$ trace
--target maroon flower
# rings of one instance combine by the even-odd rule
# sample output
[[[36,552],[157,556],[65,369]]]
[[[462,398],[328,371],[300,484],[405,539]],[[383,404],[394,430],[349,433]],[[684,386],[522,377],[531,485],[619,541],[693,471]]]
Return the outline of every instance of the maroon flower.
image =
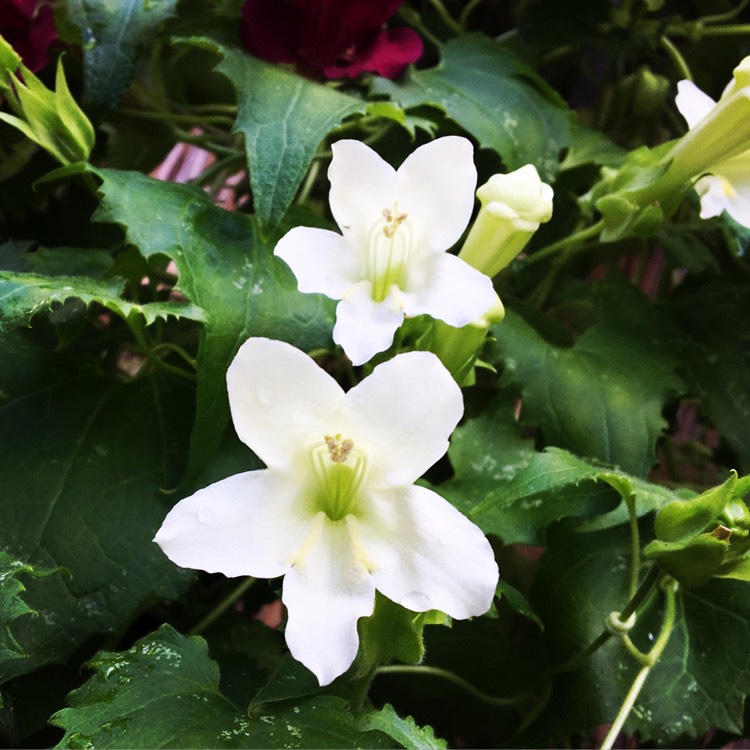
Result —
[[[0,33],[21,57],[26,67],[36,72],[47,65],[50,46],[57,36],[52,7],[41,0],[0,0]]]
[[[259,57],[272,62],[296,63],[303,72],[328,78],[355,77],[365,70],[389,78],[396,78],[408,64],[420,58],[423,49],[420,37],[410,28],[383,29],[383,24],[402,4],[404,0],[246,0],[242,9],[242,40],[248,50]]]

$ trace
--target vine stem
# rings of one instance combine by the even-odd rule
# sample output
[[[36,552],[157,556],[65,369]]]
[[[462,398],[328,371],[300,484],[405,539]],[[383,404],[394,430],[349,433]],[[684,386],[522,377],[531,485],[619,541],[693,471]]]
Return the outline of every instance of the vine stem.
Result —
[[[552,674],[555,675],[575,670],[612,637],[613,633],[605,628],[585,649],[567,661],[552,669]],[[649,570],[635,594],[630,600],[620,614],[618,618],[625,623],[638,608],[647,596],[659,578],[660,572],[655,564]]]
[[[599,234],[604,227],[604,221],[602,219],[593,225],[581,230],[545,247],[526,258],[526,264],[534,263],[572,245],[579,244]]]
[[[208,627],[228,609],[255,583],[257,579],[253,577],[247,577],[236,587],[213,609],[193,627],[187,633],[188,636],[198,635]]]
[[[440,0],[429,0],[430,3],[445,24],[450,28],[452,32],[458,35],[463,34],[463,28],[450,14]]]
[[[482,691],[458,675],[440,667],[428,666],[391,665],[378,668],[376,674],[408,674],[438,677],[451,682],[479,700],[490,705],[501,707],[508,707],[516,705],[528,697],[528,692],[518,696],[503,698],[490,695]]]
[[[685,59],[674,44],[665,34],[660,37],[660,42],[662,46],[682,77],[688,80],[692,81],[693,77]]]
[[[645,664],[634,680],[610,729],[601,746],[601,750],[611,750],[617,737],[633,708],[643,686],[651,671],[658,661],[669,640],[674,627],[676,614],[676,593],[678,586],[677,582],[672,579],[667,579],[663,586],[666,600],[663,624],[660,634],[650,652],[643,656]]]

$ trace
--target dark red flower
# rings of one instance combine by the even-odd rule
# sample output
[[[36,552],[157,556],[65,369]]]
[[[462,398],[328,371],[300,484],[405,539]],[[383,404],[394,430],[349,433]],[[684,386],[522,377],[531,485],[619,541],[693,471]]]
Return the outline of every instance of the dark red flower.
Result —
[[[26,67],[33,71],[37,71],[45,67],[48,61],[50,46],[57,36],[52,7],[41,0],[0,0],[0,33],[21,57]]]
[[[408,28],[384,29],[383,25],[402,4],[404,0],[246,0],[242,9],[242,40],[248,50],[259,57],[272,62],[296,63],[302,71],[330,78],[355,77],[365,70],[389,78],[396,78],[408,64],[420,58],[423,49],[422,42],[416,32]]]

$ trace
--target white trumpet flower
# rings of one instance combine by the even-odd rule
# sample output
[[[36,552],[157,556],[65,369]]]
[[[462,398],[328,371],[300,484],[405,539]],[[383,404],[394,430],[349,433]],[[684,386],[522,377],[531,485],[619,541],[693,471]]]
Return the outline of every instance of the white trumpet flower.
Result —
[[[412,484],[446,451],[450,434],[464,411],[460,389],[434,354],[423,352],[404,353],[376,367],[368,377],[347,392],[305,354],[284,342],[254,337],[243,344],[229,368],[227,378],[230,407],[237,435],[266,463],[268,469],[246,472],[221,480],[176,503],[154,539],[175,564],[231,576],[284,577],[282,597],[289,613],[285,636],[292,655],[308,667],[324,686],[348,669],[358,652],[357,620],[373,613],[375,590],[416,613],[436,609],[459,619],[481,614],[490,607],[499,576],[492,550],[482,531],[434,491]]]

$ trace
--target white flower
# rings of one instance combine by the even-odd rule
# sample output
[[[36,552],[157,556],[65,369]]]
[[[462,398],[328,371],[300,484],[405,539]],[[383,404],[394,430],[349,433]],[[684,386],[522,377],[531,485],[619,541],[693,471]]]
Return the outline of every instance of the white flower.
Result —
[[[734,71],[734,77],[717,103],[688,80],[680,81],[675,102],[680,112],[687,121],[690,131],[672,152],[673,162],[683,170],[692,163],[692,174],[699,177],[694,186],[701,199],[701,218],[708,218],[720,215],[724,210],[740,224],[750,228],[750,57],[746,57]]]
[[[509,264],[523,249],[542,223],[547,222],[552,216],[553,189],[541,180],[535,166],[528,164],[510,173],[494,175],[476,191],[482,206],[458,257],[485,273],[489,277],[493,277]]]
[[[349,668],[358,651],[357,619],[373,612],[375,590],[412,611],[439,610],[459,619],[485,613],[491,603],[499,575],[492,550],[481,530],[433,491],[413,484],[446,450],[449,436],[463,412],[461,391],[433,353],[421,352],[404,353],[376,367],[370,376],[346,393],[306,355],[284,342],[253,337],[243,344],[228,370],[227,383],[232,416],[238,436],[267,464],[267,469],[238,474],[216,483],[175,504],[154,539],[177,565],[233,576],[284,577],[282,598],[288,610],[286,639],[293,656],[313,671],[323,686]]]
[[[480,316],[493,304],[494,294],[490,279],[446,251],[459,239],[469,221],[473,207],[476,177],[471,144],[466,138],[450,136],[435,140],[413,151],[397,171],[367,146],[356,140],[342,140],[332,144],[333,156],[328,172],[331,188],[329,198],[331,211],[342,233],[300,226],[287,233],[277,245],[274,252],[290,266],[303,293],[321,293],[339,301],[333,337],[355,365],[362,364],[389,347],[405,316],[426,314],[460,328]]]

